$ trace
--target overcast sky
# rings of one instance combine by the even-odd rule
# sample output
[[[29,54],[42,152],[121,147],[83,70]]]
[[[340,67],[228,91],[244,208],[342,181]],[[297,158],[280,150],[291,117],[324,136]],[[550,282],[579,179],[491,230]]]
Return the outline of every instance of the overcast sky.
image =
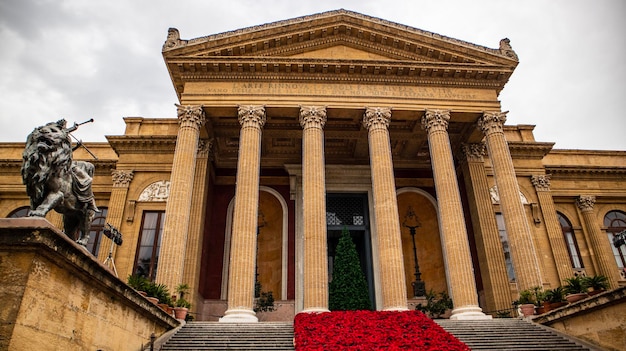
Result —
[[[160,51],[170,27],[178,28],[182,39],[190,39],[251,26],[342,8],[496,49],[501,38],[508,37],[521,62],[500,95],[503,110],[509,110],[507,124],[536,124],[535,136],[538,141],[556,142],[555,149],[626,150],[626,0],[535,0],[513,1],[496,0],[466,1],[371,0],[345,1],[248,0],[206,1],[118,0],[96,1],[74,0],[0,0],[0,107],[0,142],[24,141],[34,127],[62,118],[68,119],[68,124],[94,118],[96,123],[83,126],[74,134],[84,141],[105,141],[105,135],[122,135],[124,131],[123,117],[130,116],[174,118],[177,99]]]

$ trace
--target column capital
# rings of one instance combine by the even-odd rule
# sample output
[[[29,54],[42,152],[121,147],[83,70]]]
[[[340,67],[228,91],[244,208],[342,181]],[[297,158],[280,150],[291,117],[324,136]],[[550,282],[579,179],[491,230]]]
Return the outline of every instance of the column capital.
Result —
[[[537,191],[550,191],[550,181],[551,175],[547,174],[545,175],[532,175],[531,177],[531,181],[532,183],[535,187]]]
[[[134,171],[130,170],[112,170],[112,173],[113,187],[128,187],[134,176]]]
[[[181,105],[175,104],[177,108],[178,121],[181,127],[191,127],[195,129],[199,129],[206,121],[205,116],[202,105]]]
[[[477,126],[485,135],[488,135],[495,132],[503,132],[503,127],[506,121],[506,115],[509,111],[501,112],[496,111],[492,112],[484,112],[482,116],[478,119]]]
[[[252,127],[263,128],[266,121],[265,105],[238,105],[238,120],[242,127]]]
[[[300,124],[304,129],[314,127],[323,128],[327,120],[326,107],[324,106],[300,106]]]
[[[473,162],[482,162],[484,161],[483,157],[486,153],[486,147],[485,143],[479,142],[481,143],[462,143],[462,150],[463,154],[468,161]]]
[[[425,114],[422,118],[421,122],[422,128],[428,132],[438,130],[447,130],[450,118],[450,110],[443,110],[427,109]]]
[[[197,153],[198,157],[208,157],[212,149],[213,143],[213,138],[209,139],[200,139],[198,140]]]
[[[588,211],[592,211],[596,201],[596,197],[591,195],[580,195],[576,200],[576,204],[579,209],[584,212]]]
[[[366,129],[370,130],[379,128],[383,128],[387,129],[389,125],[391,117],[391,107],[366,107],[363,120],[363,125]]]

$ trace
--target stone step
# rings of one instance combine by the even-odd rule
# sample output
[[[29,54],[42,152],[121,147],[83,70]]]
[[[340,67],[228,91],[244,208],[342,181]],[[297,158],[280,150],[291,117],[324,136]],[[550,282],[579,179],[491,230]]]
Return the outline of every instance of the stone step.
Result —
[[[294,350],[293,343],[293,323],[268,322],[239,324],[240,323],[196,322],[190,322],[184,326],[164,344],[161,350],[166,351],[178,350],[183,351],[198,350],[269,350]]]
[[[473,320],[469,321],[447,320],[434,320],[442,327],[467,345],[473,350],[519,350],[538,351],[542,350],[551,351],[585,350],[590,351],[594,350],[578,341],[560,334],[556,332],[528,321],[517,319],[495,319],[491,320]]]

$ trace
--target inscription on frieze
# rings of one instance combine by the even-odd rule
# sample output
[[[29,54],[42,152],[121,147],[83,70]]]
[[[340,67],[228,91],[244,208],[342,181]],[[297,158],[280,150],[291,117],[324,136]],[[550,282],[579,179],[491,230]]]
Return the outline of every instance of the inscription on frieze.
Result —
[[[383,86],[343,84],[317,84],[282,82],[230,82],[228,83],[213,83],[207,86],[202,83],[196,83],[202,85],[201,89],[203,93],[227,95],[271,95],[320,96],[386,97],[395,98],[424,99],[469,100],[481,98],[474,90],[459,88],[431,87],[399,86],[387,85]]]

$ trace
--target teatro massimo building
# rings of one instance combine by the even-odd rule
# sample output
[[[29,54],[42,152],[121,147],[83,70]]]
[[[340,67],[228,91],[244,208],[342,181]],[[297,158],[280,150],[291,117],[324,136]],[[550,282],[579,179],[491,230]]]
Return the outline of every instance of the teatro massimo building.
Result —
[[[345,10],[337,10],[187,40],[171,28],[161,51],[179,102],[165,118],[125,117],[126,129],[102,142],[85,144],[99,158],[95,160],[83,149],[76,149],[74,158],[95,164],[93,188],[100,212],[94,221],[88,250],[102,263],[111,251],[117,273],[124,282],[130,274],[141,274],[172,289],[182,282],[191,286],[192,314],[196,320],[223,321],[291,320],[300,311],[326,311],[336,245],[343,228],[349,229],[356,246],[372,304],[378,310],[411,310],[419,300],[421,283],[426,291],[447,292],[453,300],[452,319],[484,318],[510,308],[519,291],[537,286],[549,289],[576,275],[605,275],[612,289],[626,284],[626,248],[615,249],[611,238],[626,228],[626,151],[554,150],[554,142],[533,139],[533,125],[510,125],[498,99],[519,61],[508,39],[484,46]],[[20,176],[22,143],[1,143],[0,148],[0,217],[24,217],[30,203]],[[273,292],[276,311],[255,314],[255,285],[265,292]],[[123,233],[123,245],[113,245],[102,231],[106,222]],[[61,216],[51,211],[46,219],[62,229]]]

